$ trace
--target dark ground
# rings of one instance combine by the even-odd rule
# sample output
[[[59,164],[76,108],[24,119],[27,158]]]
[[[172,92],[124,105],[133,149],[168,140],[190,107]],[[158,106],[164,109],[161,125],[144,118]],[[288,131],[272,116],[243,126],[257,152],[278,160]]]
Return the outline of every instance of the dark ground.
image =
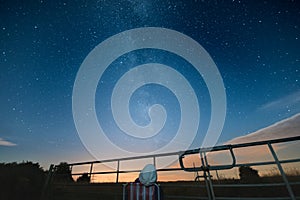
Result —
[[[53,187],[50,193],[49,199],[54,200],[122,200],[122,194],[123,184],[119,183],[119,184],[112,183],[84,184],[73,183],[71,184],[58,184]],[[224,180],[217,182],[218,181],[213,182],[215,195],[217,197],[246,197],[250,198],[259,197],[267,197],[272,198],[279,197],[288,197],[288,193],[285,185],[278,184],[278,185],[267,186],[255,185],[258,183],[243,183],[239,180],[235,180]],[[207,190],[203,181],[199,182],[180,181],[178,182],[163,182],[159,183],[164,196],[164,200],[173,199],[202,199],[199,197],[207,197]],[[270,184],[271,183],[283,183],[282,178],[280,177],[267,177],[260,179],[260,183]],[[296,185],[292,185],[293,192],[296,196],[300,196],[300,184]],[[299,182],[300,177],[289,177],[290,182]],[[239,186],[238,184],[244,184]]]

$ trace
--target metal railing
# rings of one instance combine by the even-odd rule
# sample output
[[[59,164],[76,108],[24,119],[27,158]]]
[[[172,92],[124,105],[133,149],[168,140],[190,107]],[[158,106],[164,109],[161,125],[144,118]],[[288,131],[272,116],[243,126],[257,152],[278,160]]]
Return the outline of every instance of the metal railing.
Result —
[[[71,170],[76,166],[89,165],[89,172],[72,173],[72,176],[79,176],[86,173],[90,176],[98,174],[116,174],[116,183],[119,183],[119,174],[138,172],[141,170],[139,169],[123,170],[120,168],[120,164],[126,161],[137,161],[143,159],[148,159],[152,160],[153,164],[156,165],[157,159],[161,159],[165,157],[174,156],[178,157],[180,167],[169,167],[156,169],[159,172],[175,171],[198,172],[203,172],[203,176],[208,196],[203,198],[211,200],[220,199],[270,199],[267,197],[255,198],[251,197],[251,198],[220,197],[216,197],[214,190],[215,188],[242,187],[264,187],[285,186],[288,193],[288,197],[272,198],[271,199],[288,199],[295,200],[300,198],[300,197],[296,197],[291,185],[300,185],[300,182],[296,182],[290,183],[284,170],[281,164],[300,162],[300,152],[298,158],[279,160],[273,146],[275,144],[290,142],[300,140],[300,136],[294,137],[247,143],[227,145],[222,145],[209,148],[200,148],[191,150],[166,153],[151,155],[131,157],[116,159],[110,159],[98,161],[81,162],[69,164]],[[279,171],[283,181],[283,183],[273,183],[243,184],[214,184],[212,180],[211,171],[220,171],[243,166],[265,166],[268,165],[276,165]],[[237,163],[234,150],[242,148],[254,147],[257,146],[266,146],[272,155],[273,161],[245,163]],[[231,158],[231,164],[210,165],[206,155],[211,152],[223,152],[228,151]],[[185,158],[191,155],[199,155],[201,165],[196,167],[194,166],[190,167],[186,166]],[[94,166],[99,163],[103,164],[108,163],[114,163],[117,169],[102,171],[94,171]],[[54,174],[57,166],[56,165],[53,169]],[[200,196],[199,199],[202,199]]]
[[[216,198],[213,187],[209,172],[211,170],[219,170],[230,169],[234,167],[249,166],[262,166],[267,165],[276,164],[284,183],[280,185],[285,185],[289,195],[289,197],[279,198],[277,199],[287,199],[296,200],[296,198],[282,166],[283,163],[289,163],[300,162],[300,158],[293,159],[283,160],[279,160],[277,155],[273,147],[273,143],[274,144],[289,142],[300,140],[300,136],[285,138],[263,141],[255,142],[238,144],[221,146],[217,146],[212,148],[206,149],[200,149],[202,148],[187,151],[180,156],[179,161],[182,168],[186,171],[197,171],[201,170],[208,174],[206,181],[208,185],[208,198],[213,200],[218,199],[236,199],[233,197],[228,197],[226,198],[222,197]],[[274,160],[275,161],[261,162],[246,163],[240,164],[236,164],[236,159],[234,154],[233,149],[258,146],[261,146],[266,144],[268,148]],[[206,153],[210,151],[215,151],[230,150],[232,158],[232,164],[228,165],[210,166],[207,160]],[[202,161],[202,166],[199,168],[185,168],[183,160],[186,155],[197,154],[199,153]],[[279,184],[272,183],[274,184],[267,184],[251,184],[245,185],[247,184],[221,185],[216,186],[219,187],[250,187],[254,186],[261,187],[270,186],[272,187]],[[258,199],[271,199],[269,198],[256,198]],[[237,198],[240,199],[250,199],[248,198]],[[294,183],[295,184],[299,185],[299,182]],[[252,197],[251,197],[251,199],[256,199]],[[300,152],[298,156],[300,157]],[[271,198],[274,199],[274,197]]]

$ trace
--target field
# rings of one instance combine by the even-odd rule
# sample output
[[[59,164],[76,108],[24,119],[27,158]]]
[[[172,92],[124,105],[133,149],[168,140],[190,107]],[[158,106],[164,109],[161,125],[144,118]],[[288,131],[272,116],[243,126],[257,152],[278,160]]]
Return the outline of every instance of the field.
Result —
[[[224,197],[231,198],[246,197],[250,199],[257,197],[265,197],[272,199],[290,196],[285,185],[284,185],[281,177],[262,177],[259,182],[253,183],[243,183],[237,179],[213,181],[214,191],[216,197]],[[83,184],[73,183],[71,184],[59,184],[53,185],[48,197],[49,200],[122,200],[122,195],[123,183],[105,183]],[[159,183],[162,191],[163,191],[164,200],[175,199],[207,199],[207,192],[204,180],[200,182],[184,181],[180,181],[176,182],[163,182]],[[299,186],[300,176],[292,176],[288,177],[291,183],[299,183],[297,184],[290,184],[295,195],[296,196],[300,196],[300,184]]]

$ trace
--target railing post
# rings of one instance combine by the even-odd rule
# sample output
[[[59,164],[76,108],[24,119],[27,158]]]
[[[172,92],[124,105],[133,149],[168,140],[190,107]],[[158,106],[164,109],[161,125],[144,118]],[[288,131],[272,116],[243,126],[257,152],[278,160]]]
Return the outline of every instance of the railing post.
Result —
[[[120,160],[118,160],[117,163],[117,173],[116,171],[117,174],[116,179],[116,183],[120,182],[119,181],[119,170],[120,164]]]
[[[206,165],[204,158],[205,156],[203,152],[200,152],[200,158],[203,170],[203,176],[204,178],[207,191],[208,197],[209,200],[213,200],[212,195],[210,188],[209,182],[207,174]]]
[[[204,160],[205,166],[208,176],[208,180],[211,196],[212,200],[215,200],[216,199],[215,196],[213,187],[211,179],[211,175],[209,170],[209,166],[207,158],[207,156],[206,152],[202,153],[204,154]]]
[[[275,161],[280,172],[285,183],[289,194],[292,200],[296,200],[296,199],[293,192],[291,187],[289,183],[285,173],[280,163],[275,151],[274,150],[271,144],[269,143],[268,142],[268,146],[271,153]]]
[[[218,170],[215,170],[217,179],[219,184],[220,184],[220,180]]]
[[[91,163],[89,174],[90,180],[91,183],[91,179],[93,167],[93,163]]]

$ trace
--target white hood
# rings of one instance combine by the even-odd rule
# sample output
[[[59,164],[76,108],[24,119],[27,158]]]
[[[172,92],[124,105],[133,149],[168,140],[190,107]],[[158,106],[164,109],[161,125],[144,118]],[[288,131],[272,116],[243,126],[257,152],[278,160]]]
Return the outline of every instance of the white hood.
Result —
[[[139,176],[139,178],[140,182],[146,186],[148,186],[156,182],[157,180],[157,172],[155,166],[151,164],[147,164],[140,173]]]

